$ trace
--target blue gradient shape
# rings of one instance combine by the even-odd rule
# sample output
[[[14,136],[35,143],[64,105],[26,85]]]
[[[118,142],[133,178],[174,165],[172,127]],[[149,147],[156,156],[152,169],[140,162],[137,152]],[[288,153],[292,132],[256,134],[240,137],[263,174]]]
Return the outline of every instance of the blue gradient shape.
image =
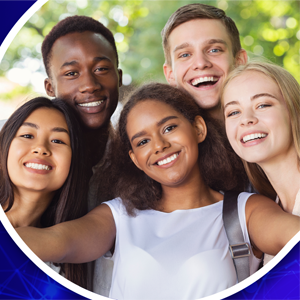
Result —
[[[20,18],[36,1],[27,1],[29,0],[21,1],[4,1],[0,0],[0,29],[1,27],[0,34],[0,44],[1,44],[11,29]]]
[[[55,281],[38,268],[18,247],[6,231],[1,222],[0,224],[0,299],[87,299],[67,289]],[[298,243],[273,269],[260,279],[243,290],[224,299],[300,299],[300,280],[299,276],[300,264],[300,243]],[[0,1],[0,44],[4,39],[14,25],[19,19],[36,1]]]

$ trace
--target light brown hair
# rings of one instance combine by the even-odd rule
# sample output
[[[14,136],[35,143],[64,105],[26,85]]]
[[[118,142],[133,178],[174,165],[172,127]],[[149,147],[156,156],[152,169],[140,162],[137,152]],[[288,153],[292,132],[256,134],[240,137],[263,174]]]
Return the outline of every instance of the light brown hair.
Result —
[[[253,71],[261,73],[274,81],[278,85],[287,107],[291,122],[291,128],[293,141],[298,157],[298,165],[300,162],[300,86],[293,76],[287,71],[281,67],[269,62],[253,60],[245,65],[241,65],[232,71],[224,82],[221,97],[222,108],[224,103],[223,98],[224,92],[232,80],[245,73],[246,72]],[[245,169],[250,180],[258,192],[273,199],[276,195],[275,191],[261,167],[255,163],[251,163],[247,162],[242,159]]]
[[[189,4],[181,7],[171,15],[169,19],[163,29],[161,33],[162,37],[162,41],[165,59],[167,65],[171,66],[170,48],[168,43],[168,39],[171,33],[175,28],[184,23],[196,19],[213,19],[220,20],[224,25],[227,31],[232,44],[233,57],[235,57],[241,49],[241,46],[239,36],[239,32],[234,22],[231,18],[226,15],[224,11],[216,7],[208,5],[197,3]]]

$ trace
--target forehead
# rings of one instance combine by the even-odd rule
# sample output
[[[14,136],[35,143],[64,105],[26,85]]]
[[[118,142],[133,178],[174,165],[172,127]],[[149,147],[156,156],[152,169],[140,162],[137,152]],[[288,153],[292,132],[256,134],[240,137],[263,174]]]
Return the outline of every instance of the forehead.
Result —
[[[53,127],[57,126],[59,124],[60,126],[65,125],[63,126],[67,127],[66,121],[64,116],[63,113],[58,110],[53,108],[42,107],[35,110],[28,116],[24,122],[28,122],[44,124],[48,123],[49,124]]]
[[[51,50],[50,61],[50,66],[51,68],[64,63],[71,60],[82,61],[96,57],[107,56],[112,62],[112,63],[116,64],[116,58],[115,51],[112,46],[101,34],[95,33],[88,31],[83,32],[78,32],[70,33],[57,39],[54,43]]]
[[[252,70],[246,70],[238,76],[232,79],[228,84],[225,90],[225,93],[228,89],[229,91],[233,91],[237,89],[243,89],[248,87],[248,89],[247,90],[254,93],[256,89],[257,90],[279,90],[279,88],[276,82],[271,78],[261,72]]]
[[[181,24],[174,29],[172,31],[169,36],[169,43],[171,55],[174,48],[181,44],[186,43],[193,45],[198,45],[207,42],[212,39],[224,40],[230,49],[232,49],[231,40],[226,28],[223,23],[219,20],[215,19],[194,19]]]
[[[127,120],[127,128],[133,123],[137,124],[138,123],[144,124],[148,123],[155,123],[155,124],[163,118],[170,115],[177,116],[183,116],[178,112],[170,105],[160,101],[156,100],[148,99],[150,100],[145,100],[138,103],[132,108],[128,115]]]
[[[224,91],[224,104],[232,100],[249,100],[251,96],[258,94],[264,93],[268,93],[273,95],[279,100],[284,102],[282,94],[278,85],[274,80],[261,72],[252,70],[246,70],[240,75],[234,78],[229,82]]]

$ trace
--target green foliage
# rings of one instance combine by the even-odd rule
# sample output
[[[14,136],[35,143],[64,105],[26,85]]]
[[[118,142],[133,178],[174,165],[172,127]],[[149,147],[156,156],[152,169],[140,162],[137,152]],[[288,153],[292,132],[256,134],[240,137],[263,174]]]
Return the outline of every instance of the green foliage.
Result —
[[[4,75],[10,68],[21,65],[28,56],[41,59],[40,45],[44,37],[59,20],[70,15],[88,15],[104,23],[116,36],[118,49],[120,57],[120,65],[124,72],[132,77],[133,83],[137,84],[151,80],[165,82],[162,68],[164,61],[160,32],[171,14],[181,6],[196,1],[149,1],[143,0],[121,1],[114,0],[108,1],[78,0],[49,0],[26,24],[13,41],[0,65],[0,75]],[[300,2],[296,0],[290,1],[270,1],[266,0],[246,1],[231,1],[222,0],[218,1],[200,1],[204,3],[213,5],[225,10],[228,15],[233,18],[239,28],[242,46],[248,53],[250,57],[263,55],[268,59],[286,68],[300,83],[300,71],[299,67],[300,59],[300,32],[299,28],[300,16]]]

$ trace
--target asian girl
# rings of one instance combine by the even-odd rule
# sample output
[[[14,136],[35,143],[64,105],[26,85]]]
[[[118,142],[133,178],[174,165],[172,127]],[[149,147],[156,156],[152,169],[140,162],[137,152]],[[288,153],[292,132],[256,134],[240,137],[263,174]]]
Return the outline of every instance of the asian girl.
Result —
[[[78,218],[87,212],[85,199],[87,190],[87,183],[78,176],[84,175],[83,150],[80,141],[80,132],[74,115],[64,102],[60,100],[50,100],[43,97],[38,97],[27,102],[14,112],[6,122],[0,133],[0,203],[12,225],[16,228],[25,226],[46,227],[66,221]],[[86,288],[85,265],[61,264],[58,268],[52,267],[64,274],[66,278]]]
[[[119,124],[120,146],[120,159],[124,164],[120,176],[118,194],[122,197],[104,203],[82,218],[44,229],[32,228],[19,228],[18,232],[31,249],[43,260],[78,263],[94,260],[111,249],[114,265],[110,297],[118,299],[196,299],[210,295],[234,285],[237,281],[235,269],[228,248],[228,243],[224,229],[222,218],[223,195],[217,191],[231,189],[236,187],[237,182],[230,177],[234,175],[230,163],[230,157],[221,137],[208,119],[204,121],[204,115],[191,98],[177,89],[163,84],[151,84],[140,88],[130,97],[121,114]],[[238,200],[238,210],[244,236],[249,244],[264,252],[275,254],[296,234],[300,227],[299,218],[283,212],[273,201],[263,196],[241,193]],[[251,273],[255,272],[260,262],[250,249],[250,265]],[[45,250],[40,241],[49,245]]]
[[[265,62],[251,62],[244,66],[240,66],[231,73],[225,83],[222,98],[222,102],[224,109],[227,136],[235,152],[241,157],[250,180],[260,194],[273,198],[277,197],[276,201],[286,212],[300,216],[300,87],[294,77],[281,67]]]

